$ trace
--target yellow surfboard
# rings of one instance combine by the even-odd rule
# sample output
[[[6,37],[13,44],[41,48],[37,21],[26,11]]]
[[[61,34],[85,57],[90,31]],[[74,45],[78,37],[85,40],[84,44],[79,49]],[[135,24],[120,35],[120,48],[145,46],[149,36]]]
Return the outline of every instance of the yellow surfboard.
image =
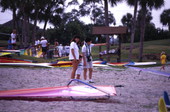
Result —
[[[5,52],[0,52],[0,56],[3,56],[12,54],[13,53]]]

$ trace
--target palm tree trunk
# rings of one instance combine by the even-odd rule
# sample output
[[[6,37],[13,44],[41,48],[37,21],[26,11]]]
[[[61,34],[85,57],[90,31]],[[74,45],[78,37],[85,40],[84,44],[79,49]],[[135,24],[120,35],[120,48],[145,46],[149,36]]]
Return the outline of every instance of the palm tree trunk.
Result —
[[[142,56],[143,54],[143,43],[145,34],[145,30],[146,16],[146,10],[147,12],[146,7],[145,5],[143,8],[142,6],[142,13],[141,24],[140,31],[141,29],[140,34],[140,49],[139,58],[139,62],[142,62],[143,58]]]
[[[47,24],[48,20],[45,20],[43,31],[43,36],[45,36],[45,31]]]
[[[13,11],[13,24],[12,22],[13,26],[13,29],[16,29],[16,9],[11,10]]]
[[[104,0],[104,4],[105,14],[105,26],[109,26],[108,17],[108,0]],[[106,35],[107,49],[107,61],[110,61],[110,57],[108,53],[109,53],[110,47],[109,39],[109,35]]]
[[[131,37],[131,41],[130,50],[129,59],[131,62],[132,58],[132,52],[134,45],[133,47],[134,41],[134,39],[136,27],[136,18],[138,5],[138,0],[135,0],[135,1],[134,5],[135,3],[134,11],[134,15],[132,24]]]
[[[35,37],[36,33],[36,30],[38,17],[38,11],[36,11],[36,17],[34,21],[34,26],[32,38],[33,42],[35,42],[36,36]]]

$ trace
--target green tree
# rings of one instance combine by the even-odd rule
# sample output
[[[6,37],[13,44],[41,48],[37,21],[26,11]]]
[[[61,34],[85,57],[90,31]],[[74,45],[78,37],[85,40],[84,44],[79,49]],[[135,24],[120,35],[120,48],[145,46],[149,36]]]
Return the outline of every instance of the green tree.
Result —
[[[44,24],[43,33],[42,35],[45,35],[45,30],[48,22],[52,22],[51,21],[51,18],[55,17],[53,18],[59,17],[60,14],[64,12],[63,11],[64,6],[62,5],[64,5],[64,1],[60,0],[59,1],[57,0],[58,1],[54,0],[50,0],[46,1],[44,9],[40,15],[39,18],[41,23],[43,20]],[[53,20],[55,19],[52,20],[54,22]]]
[[[133,6],[134,6],[134,13],[133,18],[132,22],[133,20],[131,27],[131,43],[129,53],[129,59],[131,62],[132,55],[132,51],[134,46],[133,46],[135,34],[136,28],[136,18],[137,14],[138,2],[140,0],[127,0],[128,5]]]
[[[122,17],[121,21],[124,27],[125,25],[128,29],[128,33],[126,37],[124,39],[123,37],[123,42],[128,42],[128,39],[131,33],[132,33],[131,29],[132,31],[132,26],[133,22],[132,24],[133,20],[132,14],[128,13]]]
[[[166,9],[168,10],[164,10],[161,15],[160,18],[160,20],[163,25],[167,25],[170,32],[170,9]]]
[[[140,33],[140,48],[139,57],[139,61],[142,61],[143,57],[142,59],[143,51],[143,44],[145,33],[146,19],[147,10],[149,7],[150,10],[154,8],[157,9],[161,8],[164,4],[164,0],[140,0],[139,3],[139,4],[141,8],[141,12],[142,16],[141,18]]]

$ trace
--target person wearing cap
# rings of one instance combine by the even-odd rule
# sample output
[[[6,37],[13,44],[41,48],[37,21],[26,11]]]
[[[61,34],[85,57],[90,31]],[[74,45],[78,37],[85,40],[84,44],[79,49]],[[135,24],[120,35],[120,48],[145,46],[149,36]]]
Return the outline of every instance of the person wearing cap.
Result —
[[[79,49],[78,45],[80,40],[80,37],[78,36],[73,36],[75,37],[71,40],[70,49],[69,56],[69,60],[73,61],[72,62],[72,67],[73,65],[71,75],[71,79],[75,79],[75,73],[77,69],[79,62]]]
[[[48,42],[42,35],[41,39],[40,44],[42,48],[42,53],[44,59],[46,54],[47,54],[48,46]]]

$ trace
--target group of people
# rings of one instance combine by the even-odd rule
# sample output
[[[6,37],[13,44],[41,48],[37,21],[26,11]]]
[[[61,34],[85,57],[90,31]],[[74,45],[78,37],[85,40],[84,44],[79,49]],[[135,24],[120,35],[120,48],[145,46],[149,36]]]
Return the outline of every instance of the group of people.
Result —
[[[63,46],[61,43],[60,45],[56,39],[54,43],[53,54],[59,56],[57,57],[68,56],[69,54],[69,52],[70,46],[66,45],[67,46]],[[41,40],[37,39],[35,40],[35,44],[36,48],[39,48],[39,45],[42,49],[43,56],[44,58],[47,53],[49,49],[49,44],[47,40],[46,40],[44,36],[43,37],[42,35]]]
[[[97,44],[93,44],[91,38],[86,38],[83,47],[82,45],[81,54],[79,52],[79,46],[78,46],[80,42],[80,38],[79,36],[75,36],[72,40],[70,46],[69,60],[73,61],[72,62],[72,66],[73,64],[71,75],[71,79],[76,79],[74,78],[80,79],[80,75],[81,75],[83,71],[84,80],[85,82],[90,83],[94,83],[93,79],[92,81],[92,76],[93,68],[92,61],[93,61],[91,53],[92,47],[97,46],[102,46],[107,44],[105,43]],[[87,80],[87,72],[89,72],[89,80]]]
[[[69,52],[70,46],[66,45],[64,47],[61,43],[60,45],[57,40],[56,40],[54,44],[55,46],[54,54],[58,56],[59,57],[68,56],[69,54]]]

